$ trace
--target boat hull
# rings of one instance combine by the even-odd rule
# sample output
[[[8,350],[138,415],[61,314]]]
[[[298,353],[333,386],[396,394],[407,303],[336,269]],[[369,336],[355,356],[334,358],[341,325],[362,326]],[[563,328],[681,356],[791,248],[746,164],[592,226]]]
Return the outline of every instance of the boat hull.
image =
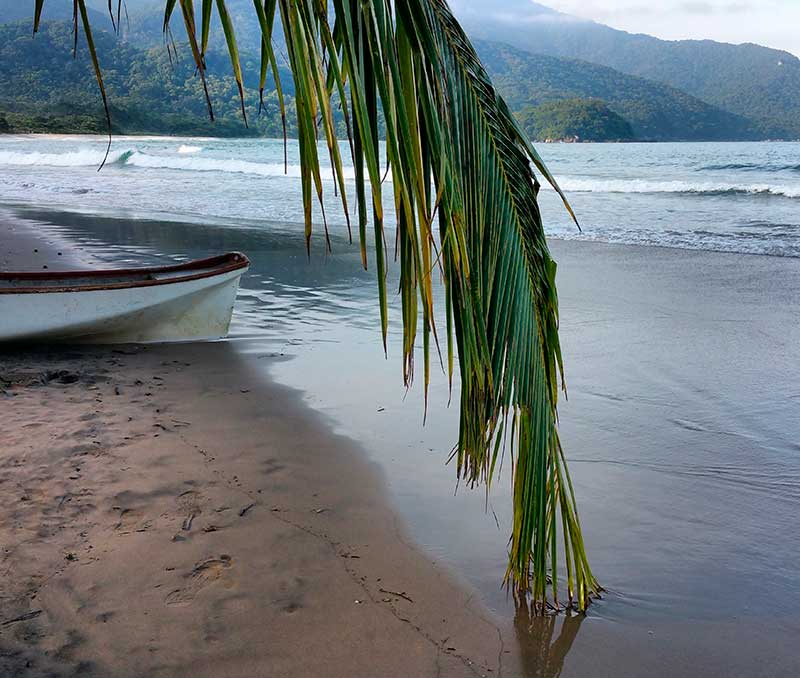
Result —
[[[106,289],[69,290],[22,294],[0,294],[0,341],[8,342],[133,343],[152,343],[219,339],[227,335],[240,279],[246,268],[237,269],[193,279],[171,281],[167,284]]]

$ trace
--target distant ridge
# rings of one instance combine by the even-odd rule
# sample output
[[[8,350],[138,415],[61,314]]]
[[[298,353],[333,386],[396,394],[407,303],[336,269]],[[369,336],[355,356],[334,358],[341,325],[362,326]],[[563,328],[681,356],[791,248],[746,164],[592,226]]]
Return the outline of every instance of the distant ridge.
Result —
[[[631,125],[635,137],[641,140],[674,141],[748,140],[760,138],[761,134],[751,121],[706,103],[669,86],[619,72],[610,68],[574,59],[567,59],[536,54],[491,41],[477,40],[475,45],[493,80],[513,111],[523,111],[529,107],[553,101],[576,98],[601,100]]]
[[[11,23],[21,21],[28,22],[32,33],[34,12],[34,2],[22,0],[0,0],[0,23]],[[51,0],[43,5],[41,21],[64,20],[71,20],[73,16],[73,3],[62,0]],[[109,29],[111,26],[108,12],[103,13],[87,6],[87,13],[94,26],[105,28],[107,22]]]
[[[578,59],[606,66],[628,74],[667,84],[730,112],[753,120],[764,137],[800,138],[800,59],[788,52],[750,44],[735,45],[707,40],[666,41],[647,35],[630,33],[561,13],[543,5],[525,0],[500,0],[490,3],[479,0],[450,0],[469,35],[477,38],[500,41],[530,52]]]

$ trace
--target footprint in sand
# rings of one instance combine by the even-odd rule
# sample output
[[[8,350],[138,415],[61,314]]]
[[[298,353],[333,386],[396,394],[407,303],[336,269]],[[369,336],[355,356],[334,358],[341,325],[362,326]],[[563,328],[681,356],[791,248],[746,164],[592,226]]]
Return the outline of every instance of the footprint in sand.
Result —
[[[273,458],[268,458],[263,461],[263,471],[265,475],[270,475],[281,472],[286,468],[284,464],[280,463],[277,459]]]
[[[181,529],[190,532],[194,518],[202,513],[202,507],[203,497],[200,492],[193,490],[188,490],[179,495],[177,501],[179,509],[185,516],[182,522]]]
[[[232,566],[232,561],[229,555],[222,555],[218,558],[214,558],[203,561],[196,565],[187,576],[187,581],[184,586],[169,593],[164,600],[167,605],[190,604],[200,591],[223,577],[226,570]]]
[[[198,491],[194,490],[188,490],[178,495],[177,502],[180,509],[188,513],[200,513],[203,500],[202,494]]]
[[[134,509],[122,508],[120,511],[119,519],[114,529],[121,534],[128,534],[132,532],[144,532],[150,529],[153,521],[144,519],[142,515],[138,510]]]
[[[306,582],[301,578],[295,577],[290,580],[281,582],[276,597],[273,598],[272,603],[282,611],[288,614],[292,614],[302,609],[305,605],[305,594],[307,587]]]

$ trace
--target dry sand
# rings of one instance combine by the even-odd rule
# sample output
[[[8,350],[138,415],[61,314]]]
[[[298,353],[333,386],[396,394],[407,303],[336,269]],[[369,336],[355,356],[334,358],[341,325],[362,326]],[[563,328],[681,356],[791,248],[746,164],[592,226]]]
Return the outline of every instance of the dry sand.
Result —
[[[196,345],[4,350],[0,363],[0,676],[438,676],[501,675],[506,650],[500,631],[470,592],[408,542],[401,524],[386,503],[383,477],[348,440],[331,434],[322,420],[301,403],[299,394],[254,376],[228,343]],[[31,242],[7,238],[3,260],[31,266]],[[58,255],[43,245],[33,258]]]

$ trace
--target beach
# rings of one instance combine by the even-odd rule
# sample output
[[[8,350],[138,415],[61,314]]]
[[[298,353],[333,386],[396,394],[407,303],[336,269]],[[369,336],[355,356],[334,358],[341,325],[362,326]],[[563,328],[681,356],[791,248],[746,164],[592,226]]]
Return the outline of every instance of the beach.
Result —
[[[0,675],[215,676],[489,675],[498,671],[502,645],[498,629],[481,605],[412,545],[384,499],[382,474],[347,440],[335,435],[288,389],[255,377],[231,346],[221,342],[189,346],[81,348],[3,351],[2,358],[2,458],[0,462],[0,541],[4,546],[0,592]],[[32,250],[17,261],[27,264],[53,253],[44,240],[33,251],[30,233],[9,250]]]
[[[585,216],[594,204],[609,230],[598,234],[585,221],[585,240],[553,239],[568,397],[560,404],[560,425],[592,566],[605,591],[586,614],[533,619],[502,590],[511,507],[508,458],[489,495],[457,485],[450,457],[459,417],[444,374],[434,368],[425,426],[421,388],[402,388],[398,299],[391,298],[388,359],[381,346],[373,269],[364,272],[341,226],[333,228],[331,254],[315,238],[310,259],[292,210],[299,205],[294,179],[192,174],[159,195],[161,215],[139,199],[151,183],[190,172],[111,166],[106,173],[53,167],[50,160],[7,179],[37,185],[27,201],[6,199],[2,206],[3,260],[26,268],[152,265],[241,249],[254,263],[242,284],[228,341],[196,346],[6,349],[1,358],[3,582],[0,586],[0,675],[340,675],[669,676],[794,677],[798,666],[797,516],[800,480],[800,276],[793,198],[762,193],[577,194]],[[215,200],[257,181],[284,196],[264,207],[264,221],[238,214],[225,221],[204,196],[207,220],[189,210],[194,185],[202,175],[222,179]],[[663,232],[646,223],[641,241],[598,242],[619,221],[627,234],[656,209],[676,229]],[[125,181],[131,188],[115,205],[108,197]],[[690,144],[695,164],[711,162]],[[717,242],[729,251],[702,249]],[[397,289],[393,265],[388,289]]]
[[[774,329],[773,313],[744,320],[742,310],[771,307],[786,318],[784,339],[793,347],[791,321],[800,272],[797,260],[553,241],[561,266],[562,332],[571,357],[567,374],[571,399],[562,406],[562,425],[594,565],[608,591],[587,615],[533,620],[501,591],[504,532],[493,523],[509,519],[505,486],[494,490],[491,515],[483,511],[481,492],[452,495],[453,477],[444,463],[451,431],[446,424],[422,427],[415,407],[398,406],[402,392],[387,361],[386,391],[397,391],[397,404],[384,395],[348,437],[328,412],[310,407],[308,392],[325,392],[346,411],[380,374],[359,375],[332,336],[311,344],[300,335],[265,343],[253,336],[253,319],[242,321],[231,342],[147,347],[67,347],[3,351],[3,438],[2,675],[226,675],[487,675],[532,676],[637,674],[791,675],[795,656],[787,642],[799,628],[796,615],[775,610],[765,618],[756,605],[760,596],[791,600],[791,514],[771,510],[794,506],[793,461],[770,460],[774,481],[736,460],[747,449],[736,430],[713,430],[715,401],[669,377],[649,372],[666,352],[677,355],[676,375],[730,358],[738,350],[735,332],[722,339],[727,357],[705,352],[702,325],[746,322],[745,342]],[[21,264],[75,266],[107,256],[97,239],[76,239],[76,225],[117,229],[122,225],[73,215],[36,213],[14,223],[24,238],[6,237]],[[780,389],[795,383],[797,365],[789,354],[765,352],[758,367],[732,364],[731,374],[749,382],[755,369],[768,371],[786,410],[773,412],[775,433],[792,445],[786,423],[797,396]],[[731,555],[755,531],[773,556],[737,564]],[[707,512],[733,493],[742,513],[730,516],[737,528]],[[692,306],[697,279],[688,271],[701,271],[712,283]],[[772,511],[774,538],[765,532],[753,509]],[[682,468],[675,457],[684,444],[697,462]],[[694,419],[668,415],[684,401],[691,403]],[[337,370],[321,352],[328,342],[342,361]],[[742,651],[743,636],[758,641],[759,651]],[[674,347],[687,329],[699,343]],[[280,385],[290,373],[307,391]],[[702,462],[705,455],[723,455],[718,466]],[[648,542],[652,530],[664,530],[665,540]],[[586,298],[586,275],[598,293]],[[35,229],[46,235],[35,249]],[[767,448],[769,428],[758,432]],[[772,279],[765,289],[752,280]]]

